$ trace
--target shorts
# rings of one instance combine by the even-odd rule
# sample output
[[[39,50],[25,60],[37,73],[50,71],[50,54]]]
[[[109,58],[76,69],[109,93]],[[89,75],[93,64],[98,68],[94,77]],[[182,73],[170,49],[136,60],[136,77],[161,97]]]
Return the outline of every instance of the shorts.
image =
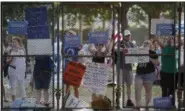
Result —
[[[51,78],[51,71],[40,71],[39,73],[35,72],[34,73],[34,78],[33,76],[35,84],[35,89],[49,89]]]
[[[156,79],[157,81],[157,78],[155,72],[151,72],[153,73],[143,74],[138,74],[140,75],[136,74],[135,80],[139,79],[143,81],[143,83],[146,83],[144,84],[148,83],[152,83],[153,84]]]
[[[117,76],[117,81],[118,79],[120,84],[125,84],[126,83],[128,85],[132,85],[133,83],[133,75],[132,70],[130,70],[120,69],[120,76]],[[117,69],[117,73],[118,75],[118,71]]]

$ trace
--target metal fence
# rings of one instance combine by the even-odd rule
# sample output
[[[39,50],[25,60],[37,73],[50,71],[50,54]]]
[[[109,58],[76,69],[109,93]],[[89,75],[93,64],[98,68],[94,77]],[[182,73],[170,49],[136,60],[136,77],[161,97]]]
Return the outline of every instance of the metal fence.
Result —
[[[120,52],[122,46],[120,38],[124,35],[124,31],[127,27],[124,20],[126,9],[126,5],[134,6],[134,3],[131,5],[128,3],[82,3],[64,3],[20,3],[22,4],[25,16],[17,18],[15,21],[24,21],[25,19],[29,20],[32,16],[26,17],[26,8],[38,8],[42,6],[47,7],[47,24],[37,24],[38,22],[34,22],[32,26],[28,22],[28,30],[34,29],[31,30],[40,30],[38,28],[46,25],[49,29],[48,39],[43,36],[29,35],[28,33],[25,35],[15,35],[22,38],[24,48],[22,48],[25,54],[9,54],[5,56],[3,54],[5,50],[2,48],[2,61],[1,65],[2,69],[4,65],[3,61],[8,58],[17,58],[21,57],[25,58],[26,68],[24,75],[25,75],[24,84],[27,96],[25,100],[29,105],[25,107],[22,106],[14,108],[10,107],[14,105],[10,102],[5,102],[4,94],[9,99],[11,99],[11,95],[13,90],[11,86],[14,84],[11,80],[10,73],[7,79],[4,75],[3,69],[1,73],[1,84],[5,90],[1,92],[1,105],[3,110],[10,109],[23,109],[21,110],[29,109],[40,110],[45,108],[48,109],[64,110],[75,109],[81,109],[85,108],[88,109],[111,110],[123,108],[158,108],[153,105],[153,99],[155,99],[162,96],[162,90],[160,84],[154,84],[152,88],[152,97],[148,106],[144,105],[146,101],[144,97],[145,95],[144,89],[141,93],[141,106],[128,106],[126,102],[131,99],[134,104],[136,103],[135,98],[135,86],[137,83],[130,84],[130,98],[128,92],[128,86],[122,84],[122,80],[125,76],[121,69],[121,57],[126,58],[146,56],[150,56],[150,54],[133,54],[121,55],[119,52],[115,57],[115,51]],[[100,56],[106,61],[106,65],[104,67],[108,76],[108,80],[111,84],[105,86],[105,90],[102,95],[107,97],[102,101],[106,103],[111,107],[107,108],[102,108],[100,103],[93,104],[94,94],[93,90],[90,86],[84,85],[87,73],[86,72],[79,87],[71,88],[69,95],[66,90],[68,84],[64,79],[65,74],[68,61],[72,60],[76,63],[84,64],[87,69],[89,64],[93,65],[93,58],[98,57],[88,50],[90,45],[94,48],[100,46],[88,42],[90,34],[94,32],[106,32],[108,37],[109,42],[114,42],[112,47],[108,47],[108,53]],[[34,70],[34,63],[47,56],[51,58],[52,62],[51,80],[49,90],[49,97],[50,103],[49,107],[39,106],[35,105],[35,97],[39,95],[34,90],[34,86],[33,88],[29,86]],[[182,32],[181,21],[182,12],[184,3],[171,3],[171,8],[173,24],[170,37],[174,37],[174,44],[177,44],[181,42],[180,36]],[[175,100],[176,105],[179,109],[184,108],[184,101],[185,93],[183,94],[183,98],[179,96],[184,90],[184,83],[183,88],[179,85],[182,81],[180,72],[178,72],[177,82],[172,85],[179,84],[176,89],[174,85]],[[74,48],[70,49],[66,49],[65,38],[69,33],[80,38],[81,42],[80,50]],[[2,3],[2,15],[7,12],[12,3]],[[14,35],[10,34],[2,34],[2,40],[11,40]],[[133,64],[132,73],[134,82],[136,76],[137,64]],[[179,69],[181,58],[181,47],[178,47],[178,69]],[[175,57],[175,54],[156,54],[160,57]],[[136,38],[134,34],[136,32],[132,31],[130,32],[133,33],[133,38],[136,39],[136,43],[145,42]],[[72,50],[77,51],[77,54],[67,55],[67,51]],[[118,43],[117,41],[117,51],[114,47],[116,46],[114,38],[117,32]],[[79,91],[79,97],[75,99],[76,89]],[[40,22],[43,21],[42,16],[46,16],[41,14],[35,14],[41,17]],[[142,3],[135,3],[140,5],[143,9],[146,8]],[[149,35],[152,31],[152,27],[149,24]],[[71,103],[66,104],[71,96]],[[166,38],[160,35],[156,35],[161,38]],[[14,65],[10,65],[9,68],[14,68]],[[176,30],[176,25],[178,22],[178,30]],[[95,66],[98,67],[100,63],[96,63]],[[97,86],[93,81],[91,85]],[[151,35],[143,40],[148,40]],[[20,95],[16,93],[16,98]],[[151,2],[148,7],[153,5]],[[151,21],[150,15],[149,17],[149,21]],[[176,36],[178,36],[178,40],[176,40]],[[46,49],[44,51],[40,48]],[[14,103],[20,105],[21,103]],[[72,104],[73,108],[69,105]],[[13,18],[15,18],[15,12]],[[9,28],[6,28],[4,32]],[[2,47],[5,44],[1,44]],[[101,96],[97,97],[101,99]]]

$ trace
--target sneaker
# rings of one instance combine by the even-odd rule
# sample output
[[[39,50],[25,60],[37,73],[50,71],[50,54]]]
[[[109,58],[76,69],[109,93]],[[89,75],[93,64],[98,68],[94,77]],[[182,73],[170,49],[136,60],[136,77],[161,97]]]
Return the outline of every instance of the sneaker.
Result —
[[[135,106],[133,102],[131,100],[127,100],[127,102],[126,106],[130,107]]]

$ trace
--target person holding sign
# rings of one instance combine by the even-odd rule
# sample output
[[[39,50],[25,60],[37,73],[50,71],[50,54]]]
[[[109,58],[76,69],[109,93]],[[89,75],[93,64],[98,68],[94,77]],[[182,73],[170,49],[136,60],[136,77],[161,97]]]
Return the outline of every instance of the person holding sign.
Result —
[[[176,54],[172,56],[168,55],[167,56],[163,55],[161,58],[162,65],[161,68],[161,73],[160,71],[161,77],[161,81],[162,93],[162,97],[164,97],[172,95],[172,103],[174,107],[175,105],[175,89],[177,86],[176,82],[176,78],[178,74],[178,54],[177,50],[178,48],[174,43],[173,38],[168,38],[167,43],[166,45],[162,45],[164,44],[162,43],[157,39],[157,41],[162,49],[162,54]]]
[[[149,56],[150,57],[150,61],[147,63],[140,63],[137,65],[135,81],[135,92],[136,106],[141,106],[141,96],[142,88],[144,85],[145,91],[145,96],[146,102],[145,106],[147,107],[148,106],[151,99],[152,93],[152,87],[154,82],[157,78],[155,72],[156,72],[156,68],[154,67],[159,66],[160,63],[158,59],[158,55],[154,55],[157,53],[154,50],[154,46],[153,46],[151,41],[145,41],[144,43],[144,47],[148,47],[149,49],[149,54],[154,54]]]
[[[93,55],[94,55],[92,59],[92,62],[101,64],[105,64],[105,57],[104,56],[111,53],[111,50],[109,50],[113,48],[111,48],[113,44],[112,38],[108,43],[109,44],[98,44],[90,45],[89,48],[89,52]],[[92,96],[92,100],[95,101],[97,97],[98,98],[102,96],[103,95],[98,96],[97,94],[93,93]]]
[[[20,87],[21,98],[24,99],[26,97],[25,84],[25,77],[26,65],[25,58],[23,57],[9,57],[8,56],[7,61],[9,65],[8,70],[8,75],[10,83],[12,95],[12,101],[13,101],[17,98],[15,97],[16,95],[16,86],[19,85]],[[25,54],[22,43],[21,39],[18,37],[13,37],[12,42],[12,47],[9,52],[11,56],[17,56],[15,55],[20,56],[25,55]]]
[[[116,53],[115,54],[115,58],[117,58],[117,53],[120,53],[120,57],[119,60],[121,61],[120,64],[120,69],[121,67],[120,74],[122,76],[117,78],[120,79],[120,84],[124,84],[125,81],[127,85],[127,94],[128,98],[127,102],[127,106],[134,106],[134,104],[131,99],[131,86],[133,83],[133,77],[132,68],[132,64],[126,64],[125,61],[124,52],[125,54],[127,50],[125,49],[128,48],[133,48],[135,47],[131,40],[131,34],[129,30],[125,30],[124,33],[124,35],[123,40],[119,41],[121,42],[120,48],[120,52],[116,51],[118,50],[117,47],[118,49],[117,44],[119,43],[116,43],[115,48]],[[117,68],[117,72],[119,70],[118,66]],[[117,60],[116,61],[117,63]]]
[[[65,46],[65,49],[64,50],[66,55],[71,56],[77,56],[79,51],[80,51],[82,47],[71,47]],[[78,58],[76,57],[68,57],[70,58],[66,58],[64,64],[64,69],[66,70],[67,65],[70,61],[74,61],[78,62]],[[77,35],[76,32],[72,31],[74,30],[69,30],[66,34],[67,37],[72,37]],[[76,98],[79,98],[79,93],[78,89],[79,87],[74,86],[74,93],[76,94],[74,94]],[[66,94],[70,94],[70,84],[66,83]]]

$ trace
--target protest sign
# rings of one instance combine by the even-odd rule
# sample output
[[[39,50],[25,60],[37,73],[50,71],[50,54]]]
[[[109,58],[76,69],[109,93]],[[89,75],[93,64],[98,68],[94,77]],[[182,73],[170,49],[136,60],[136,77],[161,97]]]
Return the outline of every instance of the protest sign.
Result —
[[[81,41],[80,36],[74,35],[65,35],[64,39],[65,47],[80,47],[81,45]]]
[[[168,19],[152,19],[151,22],[151,34],[153,34],[161,36],[172,36],[174,34],[173,31],[174,24],[174,20]]]
[[[46,26],[38,26],[32,27],[28,27],[27,31],[28,35],[28,39],[49,39],[49,32],[48,25],[44,25]]]
[[[70,94],[67,98],[66,102],[65,103],[65,108],[81,108],[88,107],[84,101],[80,100],[72,95]]]
[[[26,35],[27,34],[27,30],[28,22],[26,21],[12,21],[8,22],[8,34],[13,34],[22,35]]]
[[[106,44],[108,40],[108,32],[102,31],[104,32],[98,31],[96,32],[91,32],[87,35],[89,36],[88,43],[93,44]]]
[[[28,45],[27,43],[28,51],[28,55],[52,55],[53,51],[52,50],[52,40],[50,39],[28,39]]]
[[[127,56],[127,54],[149,54],[149,48],[143,47],[145,48],[128,48],[124,49],[128,51],[124,51],[126,52],[125,55],[125,62],[126,64],[130,64],[131,62],[131,64],[138,63],[145,63],[149,62],[149,56]]]
[[[75,61],[70,61],[67,65],[66,69],[64,73],[64,81],[69,84],[75,86],[79,87],[81,84],[82,79],[84,75],[86,67],[83,65],[79,63],[73,62]]]
[[[89,89],[89,91],[90,91],[97,94],[103,94],[105,93],[105,89],[108,83],[108,79],[109,75],[108,71],[105,69],[108,69],[108,66],[106,66],[103,64],[87,63],[86,64],[86,73],[84,77],[83,84],[83,85]]]
[[[28,26],[36,26],[43,25],[47,25],[47,8],[45,7],[42,7],[38,8],[26,8],[25,11],[25,18],[27,22],[28,20]]]

